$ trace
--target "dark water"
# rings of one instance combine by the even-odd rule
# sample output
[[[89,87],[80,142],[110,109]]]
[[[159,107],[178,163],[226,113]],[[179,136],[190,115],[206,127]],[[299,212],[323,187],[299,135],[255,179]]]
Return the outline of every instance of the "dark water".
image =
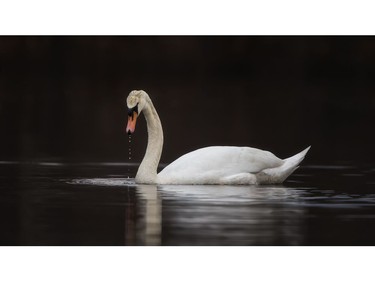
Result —
[[[0,220],[1,224],[0,245],[375,245],[375,168],[368,166],[345,165],[341,166],[304,166],[297,170],[283,185],[263,186],[144,186],[135,185],[132,179],[127,177],[135,174],[136,167],[117,163],[91,163],[69,164],[48,162],[30,163],[0,162]]]

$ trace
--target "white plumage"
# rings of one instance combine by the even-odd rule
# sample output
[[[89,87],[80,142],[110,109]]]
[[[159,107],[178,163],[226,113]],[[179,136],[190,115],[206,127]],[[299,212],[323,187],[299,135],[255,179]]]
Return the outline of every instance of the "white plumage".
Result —
[[[151,100],[145,91],[132,91],[129,95],[127,101],[127,105],[130,111],[137,107],[138,114],[143,111],[146,119],[149,138],[146,153],[142,162],[139,168],[135,179],[137,183],[156,184],[229,184],[233,185],[256,184],[266,184],[281,183],[296,169],[305,156],[310,147],[291,157],[283,160],[277,157],[271,152],[249,147],[219,146],[206,147],[193,151],[182,156],[167,166],[158,174],[156,172],[160,159],[163,143],[163,133],[160,120]],[[134,132],[135,126],[134,116],[130,114],[127,129],[128,133]]]

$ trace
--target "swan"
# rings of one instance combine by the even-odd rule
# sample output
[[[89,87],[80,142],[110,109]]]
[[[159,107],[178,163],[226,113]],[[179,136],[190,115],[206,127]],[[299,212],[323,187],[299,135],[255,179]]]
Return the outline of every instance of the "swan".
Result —
[[[126,131],[129,135],[134,133],[136,125],[137,118],[142,111],[147,122],[148,141],[145,155],[139,167],[134,181],[139,184],[190,185],[242,185],[265,184],[276,184],[281,183],[292,173],[297,169],[299,164],[304,158],[311,146],[299,153],[291,157],[284,159],[277,158],[273,153],[267,151],[249,147],[219,146],[214,146],[202,148],[188,153],[182,156],[167,166],[161,171],[157,173],[158,166],[161,156],[163,144],[163,131],[160,119],[156,110],[148,94],[142,90],[132,90],[128,96],[126,101],[128,110],[128,119]]]

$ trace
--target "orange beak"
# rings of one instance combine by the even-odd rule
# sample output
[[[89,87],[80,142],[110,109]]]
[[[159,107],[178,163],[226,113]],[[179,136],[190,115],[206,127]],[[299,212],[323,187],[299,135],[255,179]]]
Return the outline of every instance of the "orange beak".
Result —
[[[136,121],[138,116],[137,112],[134,111],[131,115],[128,116],[128,121],[126,129],[126,133],[130,135],[130,134],[134,133],[136,124]]]

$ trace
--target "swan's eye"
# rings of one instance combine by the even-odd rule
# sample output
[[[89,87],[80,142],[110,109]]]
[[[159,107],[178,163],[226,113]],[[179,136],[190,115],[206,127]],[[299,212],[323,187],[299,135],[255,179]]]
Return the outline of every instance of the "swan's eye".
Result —
[[[134,112],[136,112],[138,115],[138,102],[136,106],[132,108],[128,108],[128,116],[134,117],[133,116]]]

